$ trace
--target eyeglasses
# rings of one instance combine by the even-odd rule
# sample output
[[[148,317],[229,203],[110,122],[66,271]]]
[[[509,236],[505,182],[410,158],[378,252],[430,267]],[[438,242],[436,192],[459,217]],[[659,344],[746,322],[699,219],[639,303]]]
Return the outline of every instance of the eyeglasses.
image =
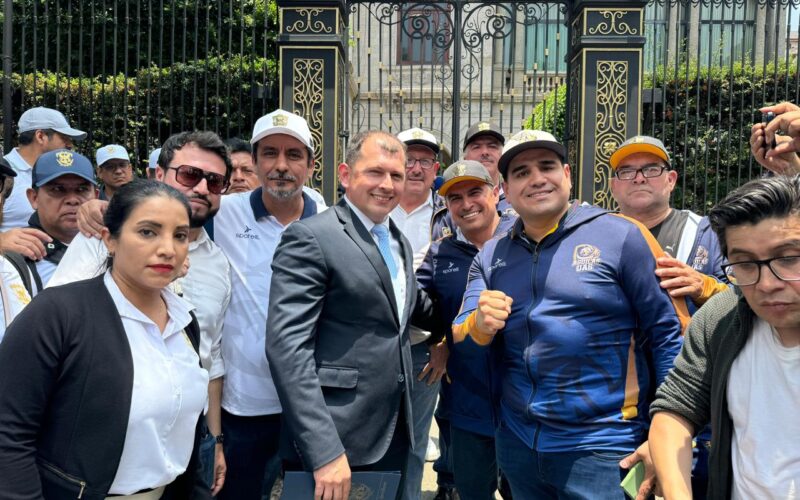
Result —
[[[428,170],[432,168],[434,164],[434,160],[426,158],[427,159],[419,159],[407,158],[406,169],[413,169],[417,162],[423,170]]]
[[[101,170],[106,171],[114,171],[120,169],[127,170],[132,165],[128,162],[121,161],[119,162],[109,161],[100,166]]]
[[[187,165],[182,165],[177,167],[165,167],[168,169],[172,169],[176,171],[176,180],[182,185],[186,187],[192,188],[196,186],[204,179],[206,180],[208,191],[213,194],[218,195],[223,193],[227,190],[229,183],[225,176],[219,174],[208,172],[196,167]]]
[[[729,264],[722,266],[723,271],[729,279],[730,283],[736,286],[747,286],[756,284],[760,279],[762,266],[767,266],[776,278],[782,281],[800,281],[800,256],[788,256],[786,257],[777,257],[769,259],[748,261]]]
[[[634,180],[640,172],[644,178],[652,178],[660,176],[662,174],[666,167],[659,165],[651,164],[638,169],[630,168],[622,168],[617,170],[614,175],[620,180],[628,181],[630,180]]]

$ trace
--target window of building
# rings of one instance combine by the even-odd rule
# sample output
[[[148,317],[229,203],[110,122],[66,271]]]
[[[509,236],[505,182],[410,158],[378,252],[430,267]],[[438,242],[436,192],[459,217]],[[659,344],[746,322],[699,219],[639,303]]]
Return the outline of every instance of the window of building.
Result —
[[[732,61],[746,61],[752,59],[755,30],[755,6],[750,2],[737,3],[733,5],[717,4],[709,2],[700,5],[700,28],[698,38],[699,53],[697,57],[700,64],[704,66],[713,66],[726,65]]]
[[[542,18],[535,23],[527,25],[525,53],[525,66],[528,71],[566,73],[567,68],[566,57],[568,46],[568,31],[560,4],[549,4]]]
[[[410,7],[402,6],[399,13],[401,21],[398,27],[398,64],[422,64],[426,65],[439,64],[444,64],[448,62],[450,41],[452,40],[452,24],[450,8],[449,4],[432,3],[427,5],[415,4]]]

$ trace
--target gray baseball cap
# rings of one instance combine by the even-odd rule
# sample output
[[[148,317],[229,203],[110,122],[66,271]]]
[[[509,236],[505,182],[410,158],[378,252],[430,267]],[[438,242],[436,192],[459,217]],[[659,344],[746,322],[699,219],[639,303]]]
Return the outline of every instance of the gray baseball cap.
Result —
[[[505,177],[511,160],[518,154],[529,149],[546,149],[551,151],[558,155],[562,162],[566,162],[566,148],[551,134],[547,132],[539,130],[522,130],[511,137],[504,146],[503,151],[498,163],[498,168],[501,174]]]
[[[94,177],[94,170],[91,161],[84,156],[71,150],[65,149],[58,149],[42,154],[35,162],[32,172],[32,185],[36,187],[40,187],[59,177],[70,174],[78,176],[85,179],[94,185],[97,184]]]
[[[485,167],[480,162],[469,160],[461,160],[447,167],[442,177],[444,181],[438,191],[439,195],[445,196],[451,187],[463,181],[475,181],[482,182],[489,185],[493,185],[492,179]]]
[[[36,107],[26,110],[21,116],[18,123],[18,129],[19,133],[35,130],[45,130],[49,129],[69,137],[75,141],[80,141],[86,138],[87,133],[71,127],[63,114],[56,110],[43,107]]]
[[[466,150],[467,145],[474,140],[482,136],[491,136],[497,139],[501,144],[505,144],[505,138],[500,128],[492,122],[488,121],[482,121],[472,125],[466,132],[464,140],[463,149]]]

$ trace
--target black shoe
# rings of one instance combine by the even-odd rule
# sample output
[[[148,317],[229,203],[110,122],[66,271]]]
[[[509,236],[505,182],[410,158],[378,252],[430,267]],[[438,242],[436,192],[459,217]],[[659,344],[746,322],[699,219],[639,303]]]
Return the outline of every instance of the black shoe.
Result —
[[[451,488],[440,486],[437,490],[433,500],[459,500],[460,498],[455,488]]]

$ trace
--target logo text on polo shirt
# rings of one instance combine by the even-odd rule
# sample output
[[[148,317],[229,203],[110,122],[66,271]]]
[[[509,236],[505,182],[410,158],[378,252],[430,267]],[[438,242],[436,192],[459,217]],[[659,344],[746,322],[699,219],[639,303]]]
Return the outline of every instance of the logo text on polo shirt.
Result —
[[[573,259],[572,264],[576,271],[577,272],[592,271],[595,265],[600,263],[600,250],[592,245],[586,244],[576,245],[573,254]]]
[[[488,271],[490,272],[498,268],[505,267],[507,266],[506,262],[502,259],[498,257],[493,264],[489,267]]]
[[[259,235],[252,233],[252,228],[246,225],[245,224],[245,228],[243,232],[236,233],[235,236],[236,238],[241,239],[260,240]]]

